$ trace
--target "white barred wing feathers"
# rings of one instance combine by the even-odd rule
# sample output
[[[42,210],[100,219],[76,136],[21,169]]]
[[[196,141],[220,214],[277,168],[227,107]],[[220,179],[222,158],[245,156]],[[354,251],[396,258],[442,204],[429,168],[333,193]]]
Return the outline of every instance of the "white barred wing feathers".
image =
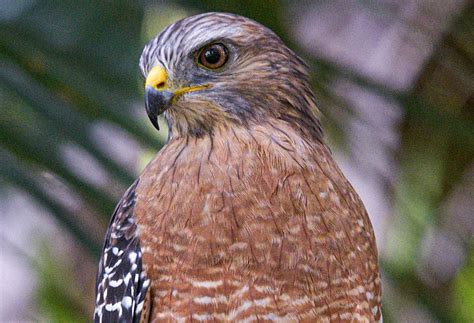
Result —
[[[136,199],[135,190],[138,183],[137,179],[127,191],[114,211],[107,233],[98,272],[96,287],[96,301],[94,315],[94,322],[139,322],[149,282],[142,267],[142,252],[140,246],[134,214],[134,208]]]

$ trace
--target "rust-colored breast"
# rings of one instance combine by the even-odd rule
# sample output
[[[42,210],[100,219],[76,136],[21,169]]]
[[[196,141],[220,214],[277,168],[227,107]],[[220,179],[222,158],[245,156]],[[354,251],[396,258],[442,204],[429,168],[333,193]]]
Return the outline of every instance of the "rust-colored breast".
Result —
[[[362,203],[333,161],[331,155],[322,143],[307,143],[291,130],[281,125],[282,132],[276,135],[266,126],[255,127],[250,130],[222,130],[211,139],[175,139],[168,143],[147,168],[141,177],[137,190],[136,212],[145,269],[151,281],[150,293],[151,319],[155,321],[233,321],[246,320],[275,321],[375,321],[380,319],[380,282],[375,242],[372,228]]]

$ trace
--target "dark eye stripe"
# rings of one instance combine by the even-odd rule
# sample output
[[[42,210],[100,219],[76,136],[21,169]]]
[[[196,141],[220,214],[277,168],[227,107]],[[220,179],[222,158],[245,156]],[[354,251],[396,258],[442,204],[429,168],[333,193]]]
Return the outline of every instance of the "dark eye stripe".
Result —
[[[206,46],[202,48],[199,54],[198,59],[198,63],[203,66],[210,69],[216,69],[223,66],[227,62],[228,58],[228,50],[223,44],[219,43],[215,43]]]

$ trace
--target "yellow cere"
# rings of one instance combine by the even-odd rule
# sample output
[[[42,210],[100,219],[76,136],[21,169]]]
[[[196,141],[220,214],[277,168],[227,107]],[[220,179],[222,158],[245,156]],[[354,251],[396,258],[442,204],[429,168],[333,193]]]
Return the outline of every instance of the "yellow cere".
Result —
[[[157,90],[162,89],[165,87],[167,79],[167,73],[165,69],[163,67],[159,66],[154,66],[150,71],[146,79],[145,86],[150,86],[156,89]]]

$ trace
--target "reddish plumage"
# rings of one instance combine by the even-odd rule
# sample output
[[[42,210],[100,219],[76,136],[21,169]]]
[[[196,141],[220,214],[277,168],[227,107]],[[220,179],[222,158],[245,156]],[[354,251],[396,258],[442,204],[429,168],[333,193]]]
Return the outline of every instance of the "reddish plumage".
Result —
[[[131,220],[118,216],[109,229],[109,238],[125,220],[137,226],[120,240],[106,239],[104,255],[108,267],[100,269],[98,277],[98,309],[94,318],[98,322],[106,315],[126,321],[249,321],[376,321],[381,319],[381,290],[375,238],[366,210],[356,193],[336,165],[323,139],[314,98],[309,86],[307,71],[303,62],[268,29],[248,19],[230,14],[211,13],[187,18],[169,27],[145,47],[140,63],[146,77],[152,67],[160,66],[168,72],[165,87],[147,92],[163,101],[162,93],[199,86],[200,90],[180,96],[163,109],[171,132],[169,141],[145,169],[132,193],[134,198],[133,213],[117,210],[116,214],[126,214]],[[133,254],[144,254],[138,261],[144,267],[134,289],[142,297],[130,306],[127,297],[110,285],[110,275],[114,286],[133,261],[107,255],[114,245],[134,246]],[[226,65],[215,71],[196,66],[196,54],[214,40],[228,47],[229,57]],[[151,116],[155,117],[153,106],[146,106]]]
[[[144,171],[137,188],[136,217],[140,227],[144,266],[151,280],[152,317],[170,319],[206,317],[210,320],[233,320],[276,318],[319,320],[347,319],[372,321],[380,318],[380,283],[373,232],[366,212],[359,198],[335,164],[328,149],[321,143],[303,139],[285,122],[273,120],[267,124],[246,129],[219,129],[212,142],[208,137],[200,139],[175,139],[170,141]],[[274,132],[275,125],[282,131]]]

